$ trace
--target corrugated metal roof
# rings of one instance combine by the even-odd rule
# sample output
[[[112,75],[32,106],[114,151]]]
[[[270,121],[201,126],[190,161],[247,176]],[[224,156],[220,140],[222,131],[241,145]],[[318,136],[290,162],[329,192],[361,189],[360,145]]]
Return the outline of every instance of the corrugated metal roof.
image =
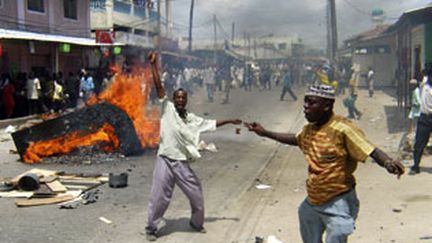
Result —
[[[77,37],[60,35],[41,33],[25,31],[17,30],[4,29],[0,28],[0,39],[12,39],[29,40],[42,41],[51,42],[66,43],[78,45],[89,46],[98,46],[125,45],[121,43],[107,44],[96,43],[95,39],[89,38]]]
[[[390,26],[386,32],[391,32],[395,31],[401,26],[405,23],[409,23],[412,26],[418,25],[424,23],[432,22],[432,6],[430,5],[425,6],[427,7],[415,9],[404,12],[404,13],[397,21],[397,22]]]
[[[372,29],[368,30],[358,34],[344,41],[363,41],[373,39],[379,37],[384,33],[386,32],[390,25],[379,25]]]

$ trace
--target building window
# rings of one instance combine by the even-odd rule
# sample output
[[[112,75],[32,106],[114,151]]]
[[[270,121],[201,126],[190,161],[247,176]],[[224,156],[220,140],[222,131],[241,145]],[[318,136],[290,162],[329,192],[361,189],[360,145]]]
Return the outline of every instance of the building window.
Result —
[[[75,19],[76,21],[77,17],[77,0],[63,0],[64,12],[64,17],[66,18]]]
[[[376,46],[375,49],[375,53],[380,54],[389,54],[390,52],[390,47],[387,45],[378,45],[380,46]]]
[[[4,7],[3,6],[3,0],[0,0],[0,8]]]
[[[131,12],[131,4],[126,1],[118,0],[114,0],[114,4],[113,8],[115,12],[123,13],[126,14],[130,14]]]
[[[44,0],[27,0],[27,9],[33,11],[44,13],[45,12],[44,5]]]
[[[359,47],[355,49],[354,53],[357,54],[361,54],[366,55],[364,54],[369,54],[370,52],[367,47]]]
[[[278,45],[278,49],[281,50],[286,50],[287,48],[287,44],[285,43],[279,43]]]

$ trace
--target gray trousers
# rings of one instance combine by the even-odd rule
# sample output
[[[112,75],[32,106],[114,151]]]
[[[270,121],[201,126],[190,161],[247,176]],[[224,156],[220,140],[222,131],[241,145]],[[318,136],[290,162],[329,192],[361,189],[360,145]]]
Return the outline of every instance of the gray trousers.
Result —
[[[349,191],[338,196],[326,203],[318,206],[312,205],[305,199],[298,209],[299,216],[300,228],[302,239],[304,243],[322,243],[322,236],[325,230],[326,232],[326,243],[346,243],[348,236],[355,230],[355,221],[357,217],[359,209],[359,202],[354,189]]]
[[[204,222],[204,205],[202,187],[198,177],[197,177],[187,161],[181,161],[173,160],[163,157],[158,156],[156,162],[153,174],[153,179],[148,208],[148,221],[146,231],[151,232],[155,232],[164,214],[168,207],[173,194],[174,186],[177,184],[189,200],[192,211],[191,220],[191,224],[198,228],[202,227]]]

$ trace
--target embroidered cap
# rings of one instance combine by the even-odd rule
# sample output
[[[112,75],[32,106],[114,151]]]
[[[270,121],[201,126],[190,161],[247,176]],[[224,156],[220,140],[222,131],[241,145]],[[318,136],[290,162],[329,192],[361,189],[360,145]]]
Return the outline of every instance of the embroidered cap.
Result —
[[[333,87],[332,86],[320,84],[321,85],[313,85],[308,87],[305,94],[307,96],[315,96],[324,98],[329,99],[335,99],[335,91]]]
[[[419,82],[415,79],[411,79],[409,82],[409,84],[411,84],[415,85]]]

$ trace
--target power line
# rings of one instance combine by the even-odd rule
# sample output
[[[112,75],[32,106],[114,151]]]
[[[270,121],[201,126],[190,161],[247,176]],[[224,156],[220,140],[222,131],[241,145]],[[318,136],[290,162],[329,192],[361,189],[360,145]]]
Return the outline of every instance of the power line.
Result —
[[[351,7],[356,11],[359,13],[363,14],[364,15],[370,16],[370,13],[367,12],[361,9],[353,4],[347,0],[343,0],[344,3]]]

